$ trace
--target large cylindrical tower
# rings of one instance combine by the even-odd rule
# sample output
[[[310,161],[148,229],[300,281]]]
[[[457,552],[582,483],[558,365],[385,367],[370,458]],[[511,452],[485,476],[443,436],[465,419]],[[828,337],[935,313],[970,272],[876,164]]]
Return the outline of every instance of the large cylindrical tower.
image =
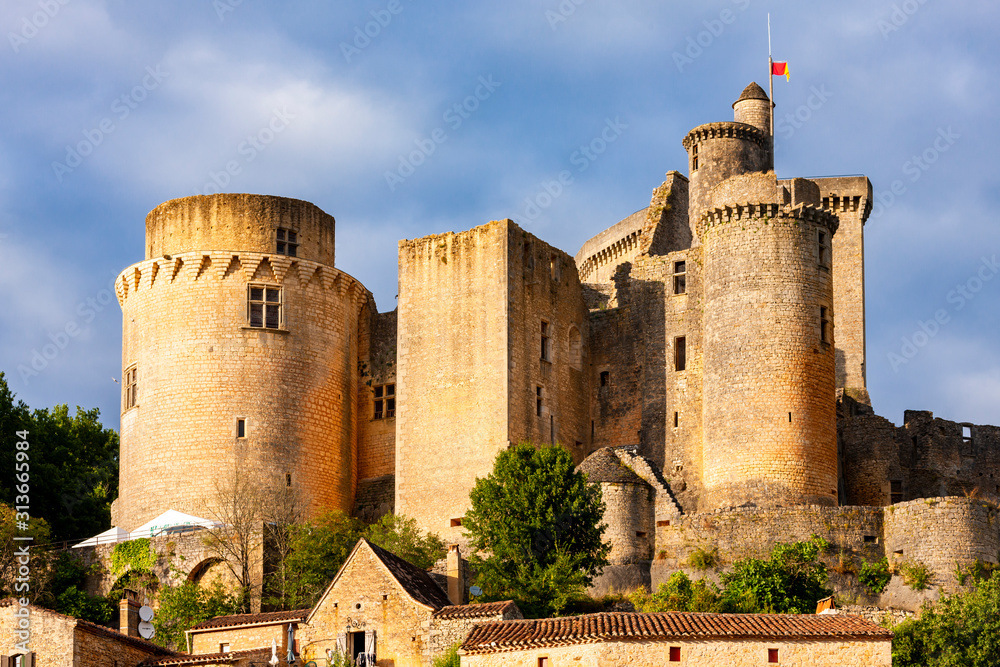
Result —
[[[146,260],[128,268],[117,277],[116,289],[123,312],[123,396],[121,426],[120,496],[116,506],[115,525],[131,530],[170,508],[204,517],[213,507],[220,483],[242,466],[247,473],[268,483],[297,487],[314,512],[323,508],[352,509],[356,470],[357,337],[359,312],[369,294],[357,280],[333,267],[335,219],[306,201],[240,193],[172,199],[153,210],[146,218]]]
[[[698,232],[704,246],[704,383],[703,387],[704,479],[707,507],[741,506],[748,503],[763,506],[802,504],[837,505],[837,456],[835,400],[835,351],[833,343],[833,293],[828,254],[829,243],[838,223],[836,217],[813,205],[794,201],[777,183],[773,173],[736,176],[713,189],[709,209],[698,221]]]

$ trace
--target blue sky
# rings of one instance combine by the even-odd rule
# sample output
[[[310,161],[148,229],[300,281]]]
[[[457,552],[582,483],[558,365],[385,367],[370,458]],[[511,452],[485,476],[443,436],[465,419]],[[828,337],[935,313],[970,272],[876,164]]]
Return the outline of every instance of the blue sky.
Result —
[[[731,104],[751,79],[766,87],[767,12],[771,12],[774,56],[790,63],[791,81],[775,78],[778,176],[866,174],[881,201],[867,227],[868,381],[876,411],[900,424],[903,409],[928,409],[947,419],[1000,424],[1000,279],[992,262],[1000,253],[997,171],[1000,4],[985,1],[811,3],[746,0],[688,3],[556,1],[490,3],[395,0],[349,2],[6,0],[1,4],[0,117],[0,364],[17,396],[36,408],[62,403],[100,408],[106,425],[118,427],[121,314],[110,287],[118,272],[143,258],[144,216],[163,200],[216,190],[273,194],[309,200],[337,218],[337,264],[374,291],[381,311],[396,307],[396,240],[468,228],[505,216],[573,255],[585,239],[645,205],[666,171],[687,169],[681,138],[696,124],[732,119]],[[563,170],[573,178],[545,207],[528,207]],[[577,151],[614,126],[604,152],[583,158]]]

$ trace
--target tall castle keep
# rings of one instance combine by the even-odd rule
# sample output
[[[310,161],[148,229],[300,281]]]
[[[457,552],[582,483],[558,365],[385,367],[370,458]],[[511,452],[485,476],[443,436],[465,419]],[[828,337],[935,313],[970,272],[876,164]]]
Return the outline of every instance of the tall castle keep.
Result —
[[[997,562],[998,524],[979,525],[978,495],[1000,495],[1000,429],[935,420],[930,413],[908,412],[901,428],[872,413],[865,383],[864,225],[871,208],[872,185],[865,176],[778,179],[774,172],[769,99],[757,84],[750,84],[734,104],[734,120],[697,126],[683,138],[689,173],[669,172],[648,206],[587,241],[573,258],[505,219],[461,232],[399,241],[399,308],[382,314],[362,284],[334,267],[334,219],[307,202],[257,195],[197,196],[166,202],[146,217],[146,260],[124,270],[115,283],[124,314],[121,494],[113,509],[115,525],[130,530],[169,508],[204,516],[218,480],[244,465],[275,482],[301,488],[314,511],[332,507],[371,519],[393,510],[451,541],[463,541],[462,520],[475,479],[489,473],[497,452],[520,440],[561,444],[604,491],[613,550],[606,586],[656,582],[657,567],[682,567],[689,552],[710,544],[737,553],[816,533],[865,557],[922,558],[945,573],[955,559]],[[911,543],[915,524],[949,530],[953,540]],[[903,508],[890,519],[881,507],[941,495],[949,498]]]

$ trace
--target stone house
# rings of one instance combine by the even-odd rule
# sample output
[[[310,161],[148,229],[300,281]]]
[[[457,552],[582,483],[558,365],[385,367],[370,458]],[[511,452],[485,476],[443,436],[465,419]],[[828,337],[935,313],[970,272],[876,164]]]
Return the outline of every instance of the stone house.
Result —
[[[141,638],[127,635],[109,628],[32,605],[22,607],[13,599],[0,600],[0,666],[5,667],[88,667],[92,666],[133,667],[148,659],[176,654]],[[26,618],[30,637],[28,644],[31,652],[24,652],[16,646],[21,641],[16,632]],[[21,616],[21,610],[27,610],[27,616]]]
[[[460,650],[462,667],[561,667],[565,665],[576,667],[657,667],[666,664],[738,667],[773,664],[818,667],[838,667],[849,665],[872,667],[890,667],[892,632],[857,616],[706,614],[669,612],[651,614],[629,613],[603,613],[567,618],[490,622],[475,626]]]

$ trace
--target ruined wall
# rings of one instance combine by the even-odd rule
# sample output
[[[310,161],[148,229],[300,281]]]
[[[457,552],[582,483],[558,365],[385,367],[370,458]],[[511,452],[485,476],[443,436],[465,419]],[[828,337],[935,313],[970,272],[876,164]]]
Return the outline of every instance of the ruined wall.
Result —
[[[732,192],[733,204],[715,209],[699,221],[704,249],[704,384],[703,404],[705,504],[700,507],[719,507],[743,505],[836,504],[838,496],[835,389],[835,353],[831,328],[833,295],[831,275],[817,264],[817,232],[833,235],[837,219],[825,212],[803,204],[794,207],[745,199]],[[827,320],[825,339],[821,324],[824,312]],[[754,180],[750,189],[760,189]]]
[[[123,314],[122,381],[132,367],[136,368],[137,398],[134,408],[122,403],[120,495],[114,524],[130,530],[171,508],[198,516],[209,514],[218,480],[238,467],[267,471],[267,483],[292,484],[303,491],[313,513],[332,508],[351,511],[356,473],[357,332],[359,310],[368,297],[361,283],[337,269],[306,258],[237,250],[206,250],[171,245],[174,255],[146,260],[121,272],[115,283]],[[251,284],[280,288],[280,327],[250,327],[247,287]],[[180,227],[188,220],[185,204],[208,206],[213,198],[196,197],[166,204],[152,213],[148,225],[166,234],[171,216],[177,214]],[[247,214],[254,233],[269,243],[277,223],[292,225],[295,221],[254,218],[260,208],[252,205]],[[220,229],[237,224],[225,216],[213,219],[212,244],[222,245]],[[282,206],[281,198],[240,196],[236,203],[261,202]],[[238,206],[211,208],[217,215],[238,216]],[[304,222],[300,238],[305,245],[312,232]],[[238,419],[245,419],[245,437],[238,437]],[[246,239],[246,233],[231,239],[232,247]]]
[[[388,389],[395,390],[396,376],[397,314],[395,310],[385,313],[376,313],[374,299],[370,299],[359,320],[358,448],[358,471],[359,489],[362,481],[395,473],[395,408],[389,409],[387,394]],[[375,411],[377,389],[381,401],[379,413]]]
[[[562,445],[573,454],[577,464],[584,458],[589,443],[588,382],[587,372],[590,362],[587,314],[575,265],[568,255],[508,222],[507,274],[508,386],[509,440]],[[478,474],[489,473],[492,463]]]
[[[421,527],[434,532],[450,543],[461,542],[462,529],[450,522],[463,516],[468,506],[468,494],[477,476],[491,470],[495,455],[508,444],[508,382],[509,316],[507,275],[510,221],[498,221],[458,234],[436,235],[399,243],[399,286],[397,352],[396,483],[395,512],[415,518]]]
[[[885,509],[885,551],[892,565],[897,566],[903,563],[922,563],[930,569],[933,575],[930,584],[940,586],[953,586],[956,582],[956,568],[964,568],[977,562],[997,564],[1000,556],[1000,512],[996,504],[973,498],[959,497],[921,499],[895,504]]]

